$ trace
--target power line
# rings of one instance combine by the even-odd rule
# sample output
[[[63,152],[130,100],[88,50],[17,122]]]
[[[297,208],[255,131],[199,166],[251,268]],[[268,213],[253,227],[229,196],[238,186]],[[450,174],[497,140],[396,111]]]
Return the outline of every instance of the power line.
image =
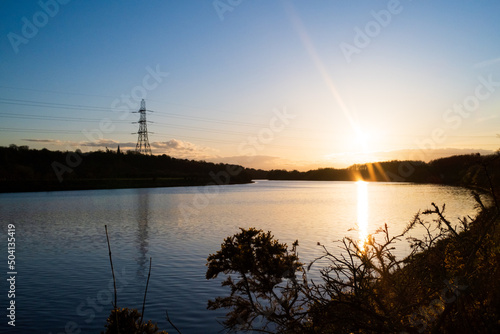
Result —
[[[25,100],[0,98],[0,104],[4,104],[26,106],[47,108],[56,109],[82,110],[93,111],[118,112],[109,108],[94,106],[90,106],[67,104],[53,103],[49,102]],[[165,115],[159,115],[162,117],[171,117],[190,120],[194,120],[208,122],[223,124],[246,126],[257,127],[265,127],[266,125],[259,124],[255,123],[236,121],[230,121],[204,117],[183,115],[175,113],[167,112],[158,112]],[[122,112],[122,109],[117,111]],[[131,109],[130,112],[134,112]]]
[[[7,89],[38,92],[49,93],[63,95],[71,95],[84,96],[97,97],[116,98],[116,96],[111,96],[92,94],[79,93],[71,92],[65,92],[49,90],[45,90],[28,88],[15,87],[0,85],[0,88]]]
[[[16,133],[20,132],[33,133],[50,133],[69,134],[82,134],[82,131],[78,130],[65,130],[43,129],[21,128],[10,128],[0,127],[0,131],[12,132]],[[129,132],[127,132],[113,132],[119,134],[125,134]]]
[[[95,106],[89,106],[57,103],[38,101],[0,98],[0,104],[22,105],[26,106],[48,108],[78,110],[85,110],[97,112],[108,112],[112,109]],[[156,117],[172,119],[172,118],[227,125],[232,125],[261,128],[262,129],[268,126],[254,123],[214,119],[205,117],[189,116],[166,112],[156,112]],[[8,118],[29,119],[55,121],[76,122],[98,122],[103,120],[96,118],[81,118],[62,116],[55,116],[26,114],[0,113],[0,115]],[[173,128],[198,131],[228,135],[255,135],[255,132],[244,132],[225,129],[221,130],[204,127],[172,124],[170,123],[154,122],[150,122],[160,126],[167,126]],[[286,137],[282,136],[282,138],[306,140],[307,141],[315,141],[315,139],[307,138],[302,138]],[[128,121],[122,120],[116,120],[112,123],[129,123]]]
[[[73,117],[53,116],[40,115],[26,114],[22,114],[2,113],[0,115],[6,118],[23,119],[29,119],[47,121],[51,121],[78,122],[99,122],[103,119],[93,118],[77,118]],[[171,124],[159,122],[148,122],[156,125],[154,126],[174,128],[178,129],[191,130],[221,134],[240,135],[252,134],[243,132],[227,130],[220,130],[201,127],[181,125]],[[119,120],[112,120],[113,123],[125,124],[129,124],[129,121]]]
[[[48,102],[17,99],[12,99],[0,98],[0,104],[16,105],[23,106],[57,109],[77,110],[82,111],[105,112],[122,113],[127,111],[125,110],[112,110],[111,108],[95,106],[90,106],[70,104],[65,104]],[[176,113],[161,111],[155,111],[157,117],[169,118],[169,119],[173,118],[194,121],[199,121],[209,123],[257,128],[261,129],[270,126],[267,124],[262,124],[249,122],[225,120],[213,118],[205,117],[184,115]],[[286,127],[289,129],[304,131],[308,131],[309,129],[293,127]],[[130,113],[134,112],[134,110],[130,109]],[[204,109],[202,108],[194,107],[198,109]],[[209,108],[204,110],[210,110]]]
[[[6,131],[16,133],[33,133],[56,134],[83,134],[82,131],[76,130],[60,130],[48,129],[44,130],[28,128],[10,128],[0,127],[0,131]],[[233,144],[236,142],[233,140],[224,140],[210,139],[199,137],[193,136],[179,135],[175,135],[175,139],[184,140],[198,140],[204,143],[216,143],[229,144]],[[288,146],[273,144],[266,144],[266,147],[275,147],[285,149],[296,149],[296,146]],[[173,139],[174,135],[168,134],[155,134],[155,137],[159,137]],[[129,132],[125,132],[113,131],[113,134],[130,134]]]
[[[81,122],[97,122],[102,121],[102,119],[94,118],[79,118],[75,117],[53,116],[41,115],[25,114],[0,113],[0,116],[6,116],[5,118],[28,119],[40,120],[55,121]],[[127,121],[112,121],[115,123],[130,123]]]
[[[15,90],[30,91],[47,93],[63,95],[72,95],[83,96],[98,97],[102,97],[116,99],[116,96],[106,95],[90,94],[70,92],[66,92],[50,90],[46,90],[29,88],[25,88],[8,86],[0,85],[0,88]],[[161,102],[170,105],[182,107],[192,109],[204,110],[213,112],[213,111],[230,114],[234,114],[232,111],[196,106],[170,102]]]
[[[108,108],[96,106],[69,104],[38,101],[19,99],[12,99],[0,98],[0,104],[16,105],[43,108],[73,110],[99,112],[117,112]],[[161,117],[170,119],[174,118],[209,123],[237,126],[256,127],[262,129],[268,126],[255,123],[215,119],[206,117],[190,116],[167,112],[156,112],[156,117]],[[99,122],[103,120],[98,118],[89,118],[62,116],[57,116],[26,114],[0,113],[0,117],[11,118],[69,122]],[[225,129],[221,130],[206,127],[192,126],[158,122],[150,122],[155,124],[155,126],[186,130],[193,130],[199,132],[215,133],[220,135],[255,136],[256,132],[244,132]],[[74,134],[83,132],[76,130],[28,129],[2,127],[1,131],[18,132],[41,133],[68,134]],[[211,138],[205,138],[182,135],[176,135],[176,137],[186,138],[190,138],[207,142],[230,143],[234,143],[234,140],[215,140]],[[280,136],[279,138],[306,141],[315,141],[317,139]],[[128,121],[122,120],[116,120],[112,123],[129,123]],[[121,132],[113,131],[114,134],[124,134],[129,132]],[[268,146],[280,146],[278,145],[265,145]]]

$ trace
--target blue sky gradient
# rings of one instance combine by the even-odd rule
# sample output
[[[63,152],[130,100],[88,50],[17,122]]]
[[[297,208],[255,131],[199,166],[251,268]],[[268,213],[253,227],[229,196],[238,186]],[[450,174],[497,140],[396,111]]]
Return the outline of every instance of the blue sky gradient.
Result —
[[[492,152],[500,148],[500,43],[499,1],[441,1],[251,1],[94,1],[44,0],[40,1],[1,1],[0,6],[0,146],[27,145],[33,148],[86,151],[120,146],[122,150],[135,149],[138,114],[140,97],[147,102],[150,138],[154,154],[166,154],[176,157],[238,163],[251,167],[266,168],[306,169],[326,166],[337,167],[368,161],[416,158],[426,160],[457,153]],[[35,26],[36,34],[26,28],[26,21]],[[346,45],[357,52],[346,55]]]

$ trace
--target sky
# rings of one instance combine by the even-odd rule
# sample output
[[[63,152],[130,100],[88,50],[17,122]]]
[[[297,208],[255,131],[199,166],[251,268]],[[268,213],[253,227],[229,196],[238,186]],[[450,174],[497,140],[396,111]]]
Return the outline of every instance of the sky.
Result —
[[[500,149],[500,3],[496,1],[426,1],[420,0],[360,1],[186,0],[138,1],[56,0],[24,1],[4,0],[0,5],[0,146],[14,145],[65,151],[123,150],[136,150],[140,100],[146,100],[149,140],[153,154],[165,154],[179,158],[235,163],[254,168],[300,170],[327,167],[343,168],[352,164],[399,159],[429,160],[456,154],[476,153],[488,154]]]

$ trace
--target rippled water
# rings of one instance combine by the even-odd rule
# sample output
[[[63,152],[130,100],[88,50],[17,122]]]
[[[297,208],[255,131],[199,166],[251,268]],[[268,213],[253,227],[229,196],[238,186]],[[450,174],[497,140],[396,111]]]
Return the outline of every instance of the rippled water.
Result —
[[[473,213],[474,203],[466,189],[444,186],[385,183],[369,183],[363,196],[358,183],[350,182],[257,181],[253,184],[224,186],[82,191],[8,194],[0,194],[1,254],[7,259],[7,224],[16,224],[16,328],[7,326],[6,310],[1,318],[0,331],[12,333],[97,333],[102,330],[110,310],[113,291],[104,224],[108,226],[117,281],[119,306],[141,309],[150,256],[152,260],[152,271],[144,317],[157,322],[160,328],[175,333],[165,319],[165,309],[183,333],[216,333],[222,328],[218,323],[225,312],[206,311],[207,300],[226,293],[218,281],[205,281],[206,257],[218,250],[224,238],[237,232],[239,227],[254,227],[272,231],[276,238],[289,244],[298,238],[300,259],[306,263],[322,253],[317,241],[335,247],[332,242],[348,234],[355,236],[357,232],[349,231],[360,219],[365,221],[368,234],[386,222],[394,233],[400,232],[418,211],[430,208],[431,202],[446,203],[448,218],[452,220]],[[7,307],[7,281],[2,279],[1,291],[2,310]],[[6,276],[7,266],[3,260],[2,278]],[[402,243],[398,250],[402,255],[406,249]]]

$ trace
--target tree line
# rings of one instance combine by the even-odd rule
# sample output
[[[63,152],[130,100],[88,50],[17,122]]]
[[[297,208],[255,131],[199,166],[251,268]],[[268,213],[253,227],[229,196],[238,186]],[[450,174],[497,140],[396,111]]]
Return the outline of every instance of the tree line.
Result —
[[[9,147],[0,147],[0,192],[82,189],[145,187],[191,185],[202,185],[210,183],[249,183],[252,179],[265,177],[266,173],[262,171],[229,164],[217,163],[176,158],[166,155],[149,156],[130,151],[123,153],[118,150],[97,151],[84,153],[79,150],[73,151],[51,151],[47,149],[38,150],[23,146],[10,145]],[[233,171],[229,178],[218,180],[217,175],[221,173],[226,173],[227,169]]]
[[[361,164],[355,164],[347,168],[321,168],[302,172],[277,169],[267,171],[235,165],[176,158],[164,154],[153,156],[139,154],[134,151],[121,152],[107,149],[84,153],[79,150],[73,151],[56,151],[31,149],[27,146],[10,145],[9,147],[0,147],[0,192],[112,188],[143,187],[219,184],[221,180],[214,180],[214,176],[229,170],[236,171],[229,178],[224,178],[224,183],[247,183],[254,179],[330,181],[354,181],[358,180],[396,182],[436,183],[489,188],[489,181],[498,182],[499,177],[496,172],[491,173],[492,180],[488,180],[483,172],[486,165],[492,171],[500,171],[500,159],[494,159],[498,155],[482,156],[478,154],[460,155],[434,160],[427,163],[420,161],[391,161]]]
[[[498,181],[500,166],[500,159],[496,159],[498,154],[483,156],[475,154],[459,155],[433,160],[427,163],[420,161],[402,161],[396,160],[383,162],[360,164],[355,164],[345,169],[323,168],[302,172],[295,170],[291,171],[283,170],[272,170],[267,173],[267,178],[273,180],[304,180],[327,181],[355,181],[359,180],[372,181],[399,182],[431,183],[481,187],[488,188],[489,182],[484,171],[485,166],[492,171],[491,176],[496,183]]]

